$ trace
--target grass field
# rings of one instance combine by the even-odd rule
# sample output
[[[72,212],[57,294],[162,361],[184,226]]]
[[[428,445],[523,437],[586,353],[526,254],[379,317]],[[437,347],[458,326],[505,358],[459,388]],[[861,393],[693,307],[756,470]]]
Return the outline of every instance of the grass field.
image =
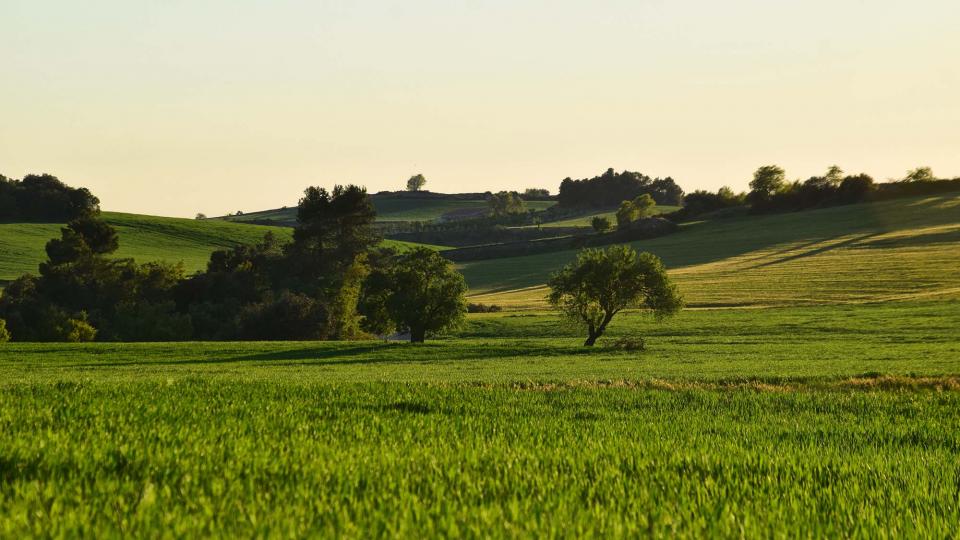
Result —
[[[245,243],[257,243],[268,232],[272,232],[284,241],[293,237],[290,228],[231,223],[219,220],[194,220],[108,212],[103,212],[103,219],[117,229],[120,239],[120,248],[114,256],[135,258],[138,262],[161,260],[173,262],[182,261],[189,273],[204,269],[212,251]],[[44,247],[49,240],[60,236],[61,224],[39,223],[0,223],[0,285],[25,273],[36,274],[38,265],[47,258]],[[384,244],[403,251],[419,244],[385,239]],[[449,249],[441,246],[425,246],[438,250]]]
[[[758,217],[753,216],[685,224],[679,233],[633,244],[638,249],[653,252],[662,258],[692,306],[714,306],[796,305],[893,300],[933,296],[960,297],[960,194],[901,200]],[[575,252],[571,251],[521,257],[465,263],[462,267],[476,301],[516,308],[543,308],[546,291],[543,285],[550,273],[574,258]]]
[[[960,195],[690,224],[678,234],[638,244],[663,256],[692,304],[725,308],[691,309],[660,323],[639,311],[618,316],[596,349],[580,347],[583,336],[552,313],[534,310],[472,315],[463,329],[425,344],[379,342],[0,344],[0,537],[284,536],[389,537],[954,537],[960,515]],[[501,291],[474,298],[539,309],[545,273],[572,257],[566,253],[467,264],[467,278],[480,292]],[[611,346],[621,336],[644,336],[647,350],[629,353]]]
[[[157,260],[183,261],[189,273],[205,268],[211,251],[244,243],[256,243],[270,230],[280,238],[291,238],[291,230],[284,228],[235,224],[217,220],[197,220],[108,212],[103,212],[102,218],[117,229],[120,239],[120,247],[116,257],[130,257],[142,262]],[[61,224],[39,223],[0,223],[0,281],[11,280],[24,273],[36,273],[38,264],[47,258],[44,249],[46,241],[60,236]]]
[[[660,326],[635,313],[614,325],[613,333],[644,332],[650,347],[643,354],[577,347],[578,338],[552,317],[505,314],[475,316],[459,335],[423,345],[401,343],[13,344],[4,345],[0,368],[0,531],[3,536],[151,536],[161,531],[172,536],[461,536],[474,537],[663,536],[949,536],[957,531],[960,481],[960,344],[960,302],[924,302],[780,309],[697,311]]]
[[[616,226],[616,211],[613,210],[609,211],[601,211],[578,217],[545,223],[539,226],[545,228],[568,227],[592,227],[592,220],[596,217],[606,217],[612,225]],[[669,213],[677,210],[681,207],[675,206],[655,206],[652,211],[653,215]],[[537,227],[535,225],[526,227]]]
[[[411,199],[407,198],[394,199],[373,197],[372,200],[377,212],[377,221],[433,221],[441,218],[448,213],[455,212],[474,211],[481,212],[489,208],[486,200]],[[278,224],[289,226],[294,225],[296,220],[296,207],[290,207],[283,209],[277,209],[247,213],[241,216],[227,216],[221,219],[240,222],[269,219],[274,221]],[[526,201],[527,209],[542,210],[554,205],[556,201]]]

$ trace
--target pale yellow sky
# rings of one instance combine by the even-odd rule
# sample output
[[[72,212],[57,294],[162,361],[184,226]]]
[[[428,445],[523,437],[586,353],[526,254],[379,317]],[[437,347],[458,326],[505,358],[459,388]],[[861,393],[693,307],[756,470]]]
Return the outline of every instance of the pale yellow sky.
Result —
[[[943,0],[669,1],[381,1],[103,0],[87,2],[3,0],[0,4],[0,173],[17,178],[28,172],[49,172],[72,184],[89,186],[110,210],[184,216],[254,210],[294,204],[306,184],[364,183],[371,191],[401,189],[410,174],[425,173],[429,189],[447,192],[556,187],[562,178],[593,176],[610,167],[673,177],[688,191],[725,185],[744,190],[756,166],[779,163],[791,178],[807,178],[833,164],[883,180],[925,164],[942,176],[960,176],[960,2]]]

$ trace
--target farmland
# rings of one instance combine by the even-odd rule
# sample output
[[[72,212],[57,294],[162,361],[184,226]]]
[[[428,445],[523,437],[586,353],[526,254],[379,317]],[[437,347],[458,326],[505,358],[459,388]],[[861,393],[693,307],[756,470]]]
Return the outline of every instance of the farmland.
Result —
[[[955,329],[960,322],[960,305],[952,301],[856,306],[689,312],[670,324],[657,325],[638,313],[624,318],[613,333],[644,332],[648,351],[630,354],[605,347],[586,353],[573,333],[552,317],[499,314],[475,317],[461,333],[423,346],[391,343],[117,344],[58,345],[8,344],[0,368],[1,473],[0,528],[4,535],[144,535],[161,529],[176,535],[502,536],[637,535],[865,535],[949,536],[957,523],[960,438],[960,358]]]
[[[960,241],[960,195],[950,195],[898,200],[768,216],[748,216],[684,224],[679,233],[633,244],[636,249],[653,252],[664,260],[692,306],[780,306],[893,300],[930,295],[960,297],[960,272],[956,271]],[[546,290],[542,287],[550,273],[575,257],[574,251],[472,262],[461,267],[477,300],[517,308],[543,308]]]
[[[943,196],[688,224],[672,236],[636,244],[663,256],[693,308],[662,322],[636,311],[619,315],[597,348],[583,348],[581,333],[543,307],[545,275],[574,255],[565,253],[472,263],[463,267],[479,300],[499,302],[515,311],[470,315],[464,327],[422,344],[377,341],[325,342],[2,344],[0,354],[0,536],[150,536],[161,530],[173,536],[456,536],[479,537],[658,536],[951,536],[960,520],[960,332],[957,260],[959,197]],[[627,352],[614,346],[618,337],[644,337],[647,350]]]

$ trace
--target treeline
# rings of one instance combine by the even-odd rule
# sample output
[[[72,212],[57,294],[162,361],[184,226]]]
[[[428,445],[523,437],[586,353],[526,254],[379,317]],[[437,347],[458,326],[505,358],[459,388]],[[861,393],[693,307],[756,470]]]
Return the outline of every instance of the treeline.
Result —
[[[0,222],[65,222],[87,215],[95,215],[99,213],[99,200],[87,188],[71,188],[54,176],[47,174],[33,175],[25,175],[21,180],[11,179],[0,174]]]
[[[558,205],[569,208],[582,207],[603,208],[616,206],[625,200],[632,200],[641,195],[648,194],[660,205],[679,205],[683,203],[684,192],[672,178],[652,178],[638,172],[625,171],[618,173],[611,168],[601,175],[593,178],[577,180],[566,178],[561,182],[558,199]]]
[[[418,249],[402,254],[378,248],[380,239],[372,226],[376,214],[365,190],[355,186],[337,186],[330,192],[320,188],[308,188],[299,203],[293,241],[284,244],[268,233],[262,242],[213,252],[205,272],[185,277],[182,265],[155,262],[143,264],[109,257],[120,246],[115,230],[92,214],[71,221],[46,247],[48,259],[39,266],[39,276],[25,275],[11,283],[0,298],[0,315],[13,339],[20,341],[75,341],[276,340],[354,339],[398,331],[409,333],[412,341],[423,341],[429,333],[442,331],[461,322],[466,309],[464,280],[448,261],[432,250]]]
[[[876,183],[872,177],[866,174],[847,175],[841,168],[832,165],[822,176],[814,176],[802,181],[787,181],[785,170],[775,164],[758,168],[749,184],[750,192],[736,193],[726,185],[715,193],[701,190],[686,195],[683,208],[666,216],[679,221],[730,208],[744,207],[754,214],[798,211],[809,209],[904,197],[942,193],[960,190],[960,179],[937,179],[929,168],[923,167],[911,171],[902,179],[884,183]]]

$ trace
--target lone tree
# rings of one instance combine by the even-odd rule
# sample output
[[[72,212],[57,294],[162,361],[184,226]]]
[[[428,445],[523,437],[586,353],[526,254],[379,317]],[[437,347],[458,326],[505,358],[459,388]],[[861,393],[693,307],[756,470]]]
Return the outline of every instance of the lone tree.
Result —
[[[409,178],[407,182],[407,191],[416,192],[421,191],[426,182],[426,180],[423,174],[417,174]]]
[[[423,343],[427,334],[455,328],[463,322],[467,307],[465,296],[467,289],[466,283],[462,275],[454,269],[452,263],[433,250],[419,247],[397,256],[393,263],[382,269],[375,270],[369,277],[365,289],[363,311],[366,316],[364,323],[366,329],[376,333],[385,334],[394,329],[410,333],[410,342]]]
[[[584,327],[588,334],[584,346],[593,346],[602,335],[615,315],[627,308],[644,307],[650,309],[658,320],[676,313],[683,307],[683,300],[677,288],[669,279],[664,266],[657,256],[645,252],[639,254],[628,246],[614,246],[606,250],[588,249],[580,252],[576,261],[552,275],[548,284],[551,290],[547,300],[572,321]]]

